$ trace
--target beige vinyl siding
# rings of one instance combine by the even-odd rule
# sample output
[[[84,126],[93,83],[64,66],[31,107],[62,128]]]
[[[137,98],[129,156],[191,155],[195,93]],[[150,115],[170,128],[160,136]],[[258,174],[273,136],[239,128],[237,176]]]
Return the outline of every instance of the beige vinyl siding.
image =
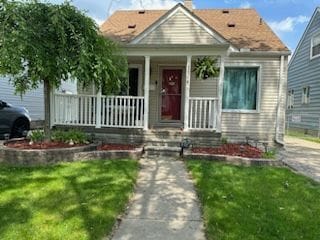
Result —
[[[87,87],[83,88],[82,84],[80,83],[76,84],[78,85],[78,94],[83,95],[94,95],[96,94],[96,90],[93,84],[91,84]]]
[[[218,40],[216,39],[200,26],[182,12],[178,10],[178,12],[166,21],[159,26],[150,34],[140,41],[141,44],[211,44],[218,43]]]
[[[222,132],[225,137],[232,141],[244,141],[247,136],[260,138],[260,140],[273,141],[275,137],[278,96],[278,91],[280,71],[280,58],[227,58],[225,63],[226,67],[230,65],[235,66],[237,65],[242,66],[260,65],[260,77],[259,81],[260,93],[260,112],[254,113],[250,113],[222,112]],[[286,111],[282,102],[282,111]]]

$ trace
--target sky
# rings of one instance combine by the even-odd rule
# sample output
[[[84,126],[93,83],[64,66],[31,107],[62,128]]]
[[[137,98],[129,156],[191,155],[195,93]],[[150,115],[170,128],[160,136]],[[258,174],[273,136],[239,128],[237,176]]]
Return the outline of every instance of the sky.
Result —
[[[211,8],[255,8],[263,18],[277,34],[284,43],[288,46],[291,51],[294,51],[316,7],[320,6],[320,0],[193,0],[194,7],[198,9]],[[83,10],[100,24],[110,16],[114,11],[122,9],[169,9],[179,2],[183,2],[183,0],[102,0],[73,0],[72,3],[80,9]],[[48,0],[51,2],[58,3],[63,2],[63,0]]]

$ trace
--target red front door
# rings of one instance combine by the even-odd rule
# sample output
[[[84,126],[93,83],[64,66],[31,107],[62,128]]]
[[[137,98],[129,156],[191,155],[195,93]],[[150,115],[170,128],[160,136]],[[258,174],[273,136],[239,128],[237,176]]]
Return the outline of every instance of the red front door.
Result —
[[[161,93],[162,97],[161,112],[161,120],[173,121],[177,121],[181,120],[181,90],[182,74],[182,70],[176,69],[165,69],[162,73],[162,89]]]

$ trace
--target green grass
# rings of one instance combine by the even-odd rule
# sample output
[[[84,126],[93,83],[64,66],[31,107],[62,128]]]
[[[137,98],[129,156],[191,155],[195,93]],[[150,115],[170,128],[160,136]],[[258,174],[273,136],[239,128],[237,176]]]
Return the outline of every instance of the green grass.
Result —
[[[293,137],[299,138],[302,139],[313,142],[318,143],[320,143],[320,138],[315,137],[310,135],[307,135],[301,132],[290,130],[289,132],[288,130],[286,135]]]
[[[197,189],[202,205],[206,228],[206,232],[209,240],[286,240],[296,240],[300,239],[309,240],[320,240],[320,185],[302,176],[296,174],[287,169],[282,168],[260,167],[240,167],[205,161],[188,161],[187,165],[195,180]]]
[[[52,166],[36,167],[12,167],[0,165],[0,240],[38,240],[42,239],[51,240],[58,239],[73,240],[97,240],[107,236],[111,231],[117,216],[123,211],[132,192],[137,176],[138,165],[136,161],[126,160],[110,161],[97,160],[85,162],[69,163]]]

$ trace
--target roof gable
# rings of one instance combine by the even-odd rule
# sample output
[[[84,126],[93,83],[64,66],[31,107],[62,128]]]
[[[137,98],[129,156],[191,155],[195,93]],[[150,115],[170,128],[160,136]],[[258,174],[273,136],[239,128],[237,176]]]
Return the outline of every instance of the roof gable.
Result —
[[[316,19],[316,18],[320,18],[320,7],[317,7],[314,12],[303,34],[297,46],[289,63],[289,65],[288,67],[290,68],[292,64],[295,60],[298,52],[299,52],[302,47],[302,45],[305,41],[308,34],[309,34],[310,30],[312,27]],[[319,26],[320,28],[320,25]]]
[[[226,39],[225,39],[218,33],[205,24],[205,23],[182,5],[178,4],[155,22],[132,41],[131,40],[131,44],[199,44],[212,44],[227,43]]]
[[[201,27],[205,32],[205,37],[211,31],[215,34],[212,34],[213,39],[219,40],[218,36],[222,37],[222,41],[230,42],[234,49],[239,49],[244,48],[253,51],[282,51],[289,52],[288,49],[271,29],[254,9],[226,9],[227,11],[220,9],[195,9],[191,12],[180,4],[169,10],[145,10],[142,15],[139,11],[116,11],[100,28],[101,32],[105,36],[126,44],[131,43],[136,43],[133,41],[141,40],[147,36],[141,37],[145,33],[165,19],[172,13],[179,8],[184,10],[191,15],[196,22],[200,22]],[[234,23],[235,27],[228,27],[229,23]],[[134,25],[134,28],[129,28],[129,25]]]

